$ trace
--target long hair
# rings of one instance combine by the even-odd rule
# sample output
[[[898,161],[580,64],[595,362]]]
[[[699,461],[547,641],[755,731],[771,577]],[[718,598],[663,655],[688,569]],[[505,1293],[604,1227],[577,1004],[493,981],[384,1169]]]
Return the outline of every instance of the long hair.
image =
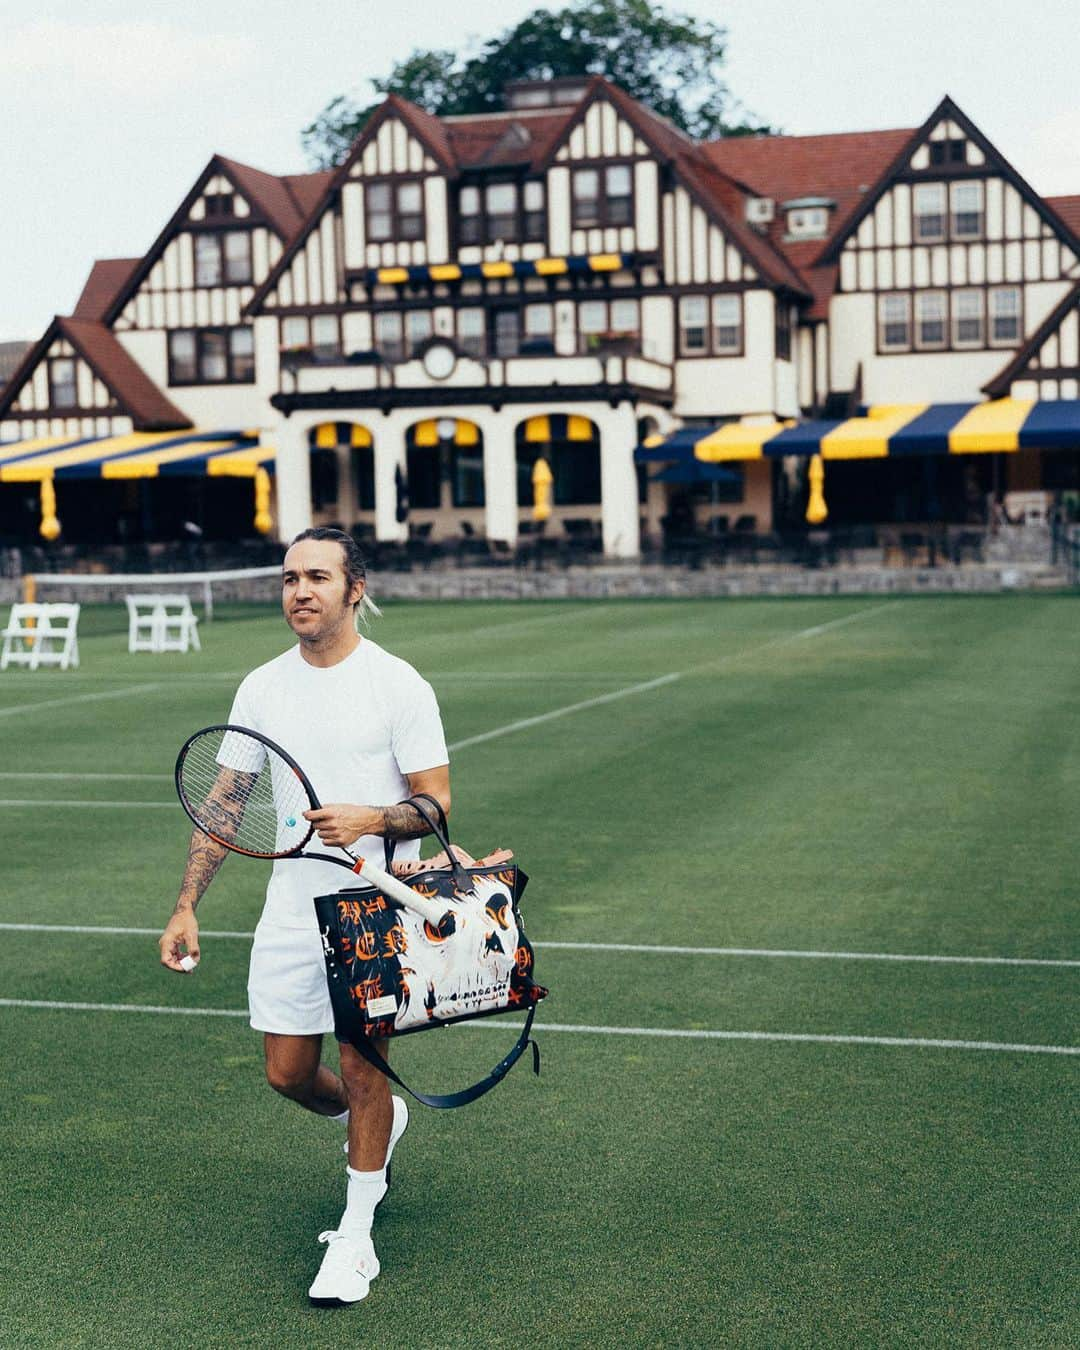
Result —
[[[365,581],[365,592],[354,607],[354,614],[358,627],[361,622],[367,624],[369,615],[377,617],[381,616],[381,610],[370,597],[366,588],[366,563],[356,542],[351,535],[339,529],[328,527],[310,527],[297,534],[292,540],[290,546],[307,539],[320,542],[325,541],[339,544],[343,552],[343,561],[348,590],[357,582]]]

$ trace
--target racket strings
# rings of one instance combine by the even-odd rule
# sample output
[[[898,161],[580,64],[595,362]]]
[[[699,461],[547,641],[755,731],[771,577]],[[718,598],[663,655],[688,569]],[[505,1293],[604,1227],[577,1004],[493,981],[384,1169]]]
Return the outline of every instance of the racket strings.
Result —
[[[216,728],[198,735],[188,746],[178,772],[179,791],[190,814],[199,826],[222,842],[249,853],[265,856],[282,855],[302,845],[311,830],[302,813],[311,806],[307,793],[290,765],[257,739],[240,732]]]

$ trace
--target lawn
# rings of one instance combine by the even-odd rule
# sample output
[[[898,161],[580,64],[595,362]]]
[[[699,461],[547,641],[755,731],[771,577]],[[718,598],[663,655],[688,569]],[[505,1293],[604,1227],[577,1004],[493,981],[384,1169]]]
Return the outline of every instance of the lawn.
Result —
[[[268,607],[224,606],[202,630],[202,653],[129,656],[121,607],[84,609],[78,672],[0,673],[0,797],[7,823],[0,889],[0,1050],[5,1068],[0,1134],[0,1345],[15,1347],[262,1347],[1065,1346],[1080,1342],[1075,1236],[1078,935],[1075,842],[1080,806],[1080,596],[393,604],[369,633],[432,680],[452,747],[455,836],[474,852],[509,845],[532,877],[522,909],[549,997],[538,1013],[542,1076],[521,1063],[498,1091],[457,1113],[415,1108],[374,1233],[383,1271],[363,1305],[330,1312],[308,1308],[305,1293],[344,1198],[340,1127],[304,1114],[264,1086],[260,1040],[242,1017],[248,943],[265,887],[265,865],[232,857],[200,906],[204,957],[196,976],[180,979],[157,966],[156,935],[170,911],[190,835],[170,784],[175,751],[193,729],[224,719],[241,675],[289,645],[284,622]],[[512,1043],[514,1028],[496,1019],[401,1043],[394,1061],[419,1088],[455,1089],[487,1069]]]

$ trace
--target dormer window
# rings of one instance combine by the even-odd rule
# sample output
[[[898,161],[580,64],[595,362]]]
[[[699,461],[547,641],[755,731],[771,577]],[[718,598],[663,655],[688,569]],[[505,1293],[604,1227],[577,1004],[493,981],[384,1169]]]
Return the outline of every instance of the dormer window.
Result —
[[[367,236],[371,242],[415,241],[424,239],[425,228],[422,184],[417,179],[395,183],[374,183],[367,187],[366,195]]]
[[[834,204],[831,200],[818,197],[807,197],[790,201],[784,203],[786,237],[791,240],[802,239],[822,239],[828,234],[830,211]]]

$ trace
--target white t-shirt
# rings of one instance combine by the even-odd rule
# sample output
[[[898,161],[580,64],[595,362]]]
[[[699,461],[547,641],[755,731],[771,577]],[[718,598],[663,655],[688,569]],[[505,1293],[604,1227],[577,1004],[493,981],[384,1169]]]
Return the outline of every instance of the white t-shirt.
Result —
[[[301,765],[321,803],[385,805],[401,801],[410,794],[405,775],[449,763],[437,700],[431,686],[407,663],[364,637],[347,658],[332,667],[317,667],[304,660],[298,645],[250,673],[238,688],[228,722],[261,732],[279,745]],[[284,859],[276,861],[268,886],[263,921],[282,927],[309,928],[315,924],[313,897],[350,885],[348,874],[340,867],[319,861]],[[368,835],[349,845],[350,850],[383,866],[383,839]],[[405,859],[419,857],[419,840],[399,842],[394,857]],[[337,850],[321,846],[316,834],[306,847],[335,855]]]

